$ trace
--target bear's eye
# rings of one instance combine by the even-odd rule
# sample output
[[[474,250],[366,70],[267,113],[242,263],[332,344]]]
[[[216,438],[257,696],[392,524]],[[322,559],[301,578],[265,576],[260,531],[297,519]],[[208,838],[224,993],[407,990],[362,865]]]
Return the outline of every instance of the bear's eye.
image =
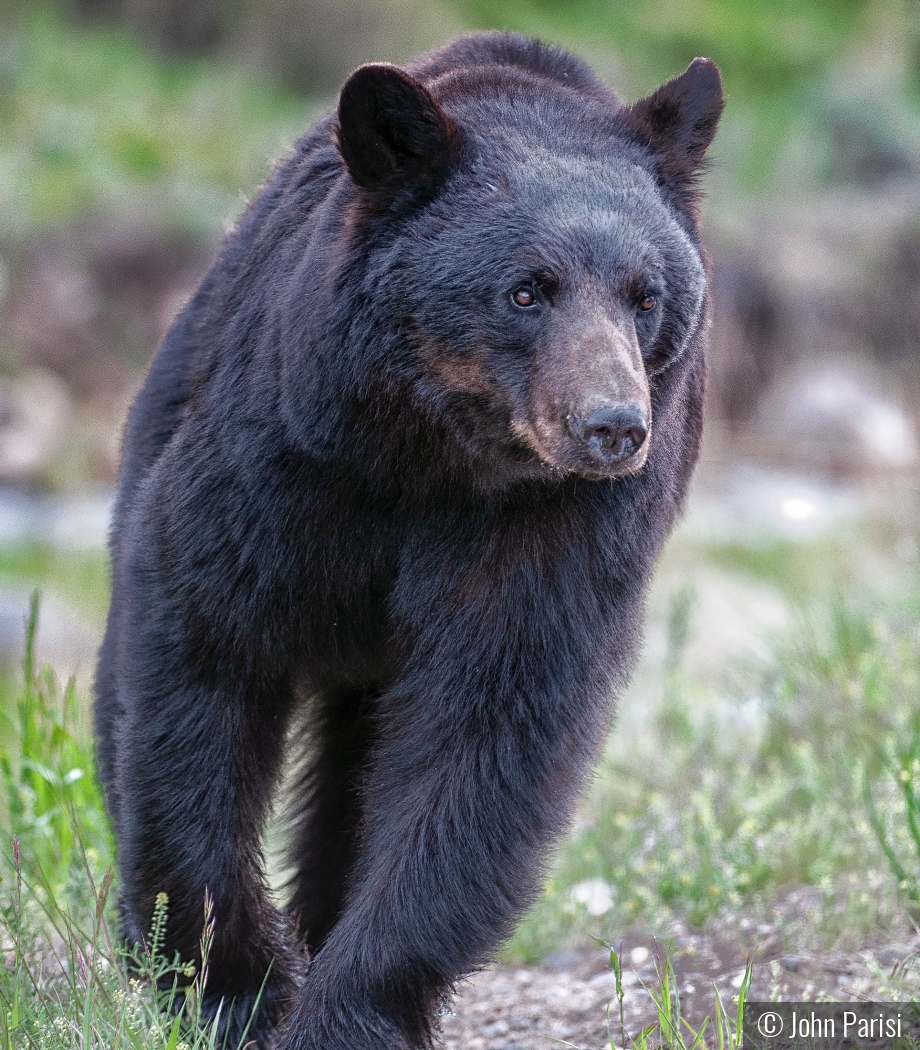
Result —
[[[639,300],[638,305],[639,309],[643,312],[647,312],[651,310],[655,307],[657,300],[652,294],[646,294]]]
[[[532,307],[536,302],[537,296],[534,288],[529,285],[523,285],[515,289],[511,294],[511,298],[514,304],[519,307],[526,308]]]

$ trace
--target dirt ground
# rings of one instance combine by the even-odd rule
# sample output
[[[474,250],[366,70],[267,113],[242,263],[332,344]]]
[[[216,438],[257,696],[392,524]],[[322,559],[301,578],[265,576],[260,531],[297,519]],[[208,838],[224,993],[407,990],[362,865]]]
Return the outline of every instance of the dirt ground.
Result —
[[[779,927],[744,921],[730,934],[677,932],[665,946],[652,939],[627,938],[619,950],[623,965],[625,1041],[621,1033],[615,983],[606,949],[551,954],[540,966],[494,966],[461,983],[451,1010],[442,1016],[442,1039],[447,1050],[549,1050],[562,1044],[589,1050],[623,1046],[657,1018],[649,990],[659,990],[656,974],[668,950],[681,992],[681,1012],[696,1026],[715,1011],[717,988],[731,1015],[749,957],[753,963],[753,979],[748,1001],[887,1000],[906,994],[905,982],[915,981],[920,940],[916,933],[897,941],[867,938],[869,946],[825,953],[793,952],[785,945]]]

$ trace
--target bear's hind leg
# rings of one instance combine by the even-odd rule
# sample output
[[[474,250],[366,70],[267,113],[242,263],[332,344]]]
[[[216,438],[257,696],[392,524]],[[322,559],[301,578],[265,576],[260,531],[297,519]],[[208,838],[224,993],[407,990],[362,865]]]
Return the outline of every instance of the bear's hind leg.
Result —
[[[302,765],[294,787],[292,841],[289,856],[294,873],[290,881],[294,891],[288,909],[294,917],[301,935],[313,956],[320,949],[342,911],[350,871],[355,858],[357,834],[361,819],[360,790],[372,734],[370,716],[371,697],[350,693],[328,693],[317,699],[309,721],[304,730]]]

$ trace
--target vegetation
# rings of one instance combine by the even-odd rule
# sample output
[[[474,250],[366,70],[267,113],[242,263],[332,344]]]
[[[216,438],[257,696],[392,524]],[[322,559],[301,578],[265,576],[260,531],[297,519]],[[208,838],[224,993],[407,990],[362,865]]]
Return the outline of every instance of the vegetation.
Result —
[[[669,616],[669,648],[660,672],[661,695],[641,699],[655,711],[650,730],[637,738],[618,727],[577,831],[562,848],[545,895],[520,929],[510,951],[534,959],[579,932],[611,939],[634,927],[664,930],[677,921],[699,928],[728,916],[768,914],[783,886],[808,885],[819,888],[823,901],[804,936],[816,943],[856,942],[870,930],[888,926],[902,907],[912,910],[918,898],[920,753],[916,699],[920,685],[920,635],[917,592],[912,585],[899,596],[844,598],[830,586],[819,596],[803,597],[801,574],[796,589],[787,592],[792,616],[790,629],[772,640],[769,658],[757,667],[726,669],[720,682],[709,685],[682,669],[686,648],[699,640],[691,633],[692,594],[676,591]],[[755,571],[763,570],[766,552],[754,549],[750,561]],[[717,558],[739,559],[738,548],[713,552]]]
[[[108,606],[109,588],[109,565],[106,551],[98,548],[77,549],[59,547],[46,542],[34,541],[0,548],[0,586],[37,588],[64,601],[99,627],[103,624]]]
[[[620,55],[631,77],[643,79],[642,89],[651,89],[675,67],[697,55],[710,55],[731,79],[742,99],[796,88],[803,80],[822,74],[858,32],[870,32],[875,18],[906,20],[908,13],[905,4],[870,4],[868,0],[817,0],[805,6],[786,0],[766,6],[747,0],[706,0],[683,6],[661,0],[639,7],[624,0],[564,2],[560,0],[458,0],[475,22],[533,32],[535,26],[553,28],[553,35],[603,42],[611,54]]]
[[[662,966],[656,963],[657,986],[647,990],[655,1005],[656,1019],[652,1024],[633,1036],[627,1031],[624,1015],[625,994],[622,981],[623,969],[622,962],[615,949],[610,948],[610,964],[615,977],[615,1001],[608,1009],[608,1030],[610,1034],[610,1048],[629,1047],[633,1050],[667,1047],[671,1050],[705,1050],[709,1047],[716,1047],[720,1050],[741,1050],[743,1043],[743,1030],[745,1007],[750,998],[752,971],[750,964],[746,967],[731,1013],[716,990],[714,1021],[709,1016],[697,1029],[682,1015],[681,992],[670,959],[666,958]]]
[[[177,232],[207,239],[217,236],[241,208],[241,194],[250,194],[268,174],[269,166],[309,124],[317,105],[282,93],[230,62],[157,58],[136,41],[114,30],[68,26],[49,5],[27,5],[23,14],[0,34],[0,244],[14,245],[63,223],[121,215],[170,227]]]
[[[628,97],[637,97],[681,70],[698,54],[714,58],[723,74],[729,104],[713,152],[722,208],[730,191],[784,192],[793,166],[798,178],[836,181],[846,168],[842,139],[848,131],[872,141],[878,150],[916,137],[920,111],[920,41],[915,0],[816,0],[805,5],[788,0],[761,5],[754,0],[703,0],[683,4],[662,0],[638,5],[623,0],[458,0],[455,5],[476,25],[512,29],[558,41],[592,58]]]
[[[282,153],[317,113],[320,102],[280,90],[265,76],[220,53],[198,58],[159,57],[136,38],[109,26],[75,24],[62,16],[62,5],[32,0],[7,19],[0,37],[0,245],[16,245],[45,229],[97,215],[131,215],[205,239],[217,236],[267,174],[271,160]],[[835,179],[848,171],[847,163],[863,149],[886,155],[920,148],[920,46],[916,0],[822,0],[804,5],[791,2],[767,5],[748,0],[718,0],[681,4],[665,0],[637,6],[623,0],[453,0],[447,6],[460,26],[509,28],[561,42],[593,61],[630,98],[681,70],[697,53],[712,56],[722,67],[730,104],[713,155],[723,208],[739,190],[779,190],[792,178]],[[393,18],[409,16],[396,4]]]
[[[0,1050],[215,1050],[219,1044],[215,1027],[199,1029],[198,1005],[206,975],[178,959],[168,960],[161,953],[168,910],[166,894],[159,897],[145,950],[131,950],[119,943],[113,891],[113,846],[93,768],[90,732],[72,679],[61,692],[52,673],[36,667],[34,646],[39,604],[37,594],[31,604],[24,663],[0,760],[7,823],[13,830],[0,857],[0,922],[5,966],[0,967]],[[213,923],[204,922],[204,959]]]

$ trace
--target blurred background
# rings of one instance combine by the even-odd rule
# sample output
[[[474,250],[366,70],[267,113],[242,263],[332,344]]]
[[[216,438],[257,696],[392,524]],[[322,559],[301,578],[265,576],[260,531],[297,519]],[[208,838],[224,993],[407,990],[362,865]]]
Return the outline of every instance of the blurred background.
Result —
[[[15,0],[3,0],[0,36],[0,549],[18,547],[21,575],[46,575],[54,552],[99,549],[117,470],[121,422],[151,353],[210,261],[218,242],[278,157],[334,98],[346,72],[366,59],[403,60],[472,27],[510,28],[560,43],[585,56],[628,101],[681,71],[695,55],[711,56],[723,71],[728,106],[712,157],[705,219],[714,272],[715,310],[706,456],[693,509],[701,528],[745,536],[812,534],[868,511],[873,500],[908,502],[920,452],[916,427],[920,390],[920,9],[917,0],[658,0],[640,5],[617,0]],[[0,650],[14,648],[19,616],[1,618],[7,602],[0,594]],[[74,585],[97,621],[105,594],[88,597],[85,565]],[[45,611],[46,634],[69,611],[56,605]]]
[[[705,228],[712,261],[715,303],[706,442],[688,512],[662,563],[650,605],[647,651],[608,750],[606,771],[631,787],[614,806],[599,787],[549,889],[565,904],[526,923],[513,951],[536,959],[580,930],[678,921],[699,927],[720,914],[783,898],[783,886],[823,887],[829,916],[841,891],[848,902],[833,936],[885,926],[890,933],[905,916],[904,877],[899,876],[859,798],[843,795],[832,804],[841,821],[861,819],[860,839],[826,843],[831,787],[861,762],[883,761],[838,736],[843,722],[878,745],[912,718],[918,671],[917,498],[920,445],[920,0],[460,0],[0,0],[0,662],[14,666],[23,648],[23,616],[32,587],[42,587],[38,655],[86,689],[108,595],[104,540],[124,415],[153,349],[271,164],[334,98],[346,72],[364,60],[402,61],[467,29],[509,28],[564,45],[589,60],[625,100],[635,100],[703,54],[721,67],[728,102],[706,180]],[[655,792],[669,779],[703,792],[680,820]],[[882,906],[838,889],[855,866],[863,879],[873,869],[887,874],[861,892]],[[709,804],[729,854],[697,835]],[[626,864],[613,848],[614,830],[639,858]],[[695,860],[667,858],[692,840]],[[729,726],[749,736],[728,752]],[[769,764],[795,753],[803,770]],[[805,791],[805,768],[828,770]],[[911,805],[894,792],[886,807]],[[799,813],[794,833],[780,821]]]

